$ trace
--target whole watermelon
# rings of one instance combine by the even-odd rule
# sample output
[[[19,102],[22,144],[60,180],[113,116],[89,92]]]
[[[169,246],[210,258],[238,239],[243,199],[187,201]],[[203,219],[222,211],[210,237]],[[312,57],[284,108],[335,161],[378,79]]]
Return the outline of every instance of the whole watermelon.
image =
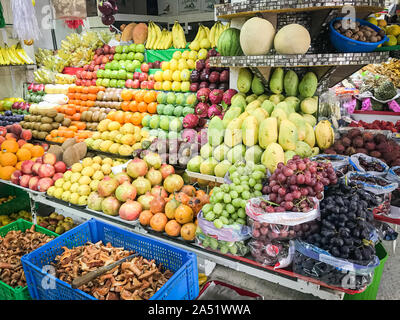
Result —
[[[240,44],[240,30],[235,28],[230,28],[226,30],[220,35],[220,36],[218,40],[217,47],[219,53],[223,56],[236,56],[243,55],[243,53]]]

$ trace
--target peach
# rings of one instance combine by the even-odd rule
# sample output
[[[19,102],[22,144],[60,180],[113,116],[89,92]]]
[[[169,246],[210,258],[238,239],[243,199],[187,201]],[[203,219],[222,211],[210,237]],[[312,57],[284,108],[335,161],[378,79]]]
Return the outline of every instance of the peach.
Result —
[[[39,169],[42,164],[40,163],[34,163],[34,165],[32,167],[32,171],[35,175],[39,175]]]
[[[20,149],[24,144],[28,143],[24,140],[21,139],[17,141],[19,146]]]
[[[49,164],[43,164],[39,167],[38,174],[40,178],[53,177],[53,176],[55,173],[55,171],[54,166],[53,166]]]
[[[66,172],[67,168],[65,163],[63,161],[59,161],[54,164],[55,172],[58,173],[62,173]]]
[[[15,184],[19,185],[20,181],[20,177],[23,175],[21,171],[19,170],[17,170],[13,172],[11,176],[11,182]]]
[[[27,174],[32,174],[32,168],[34,164],[34,162],[30,160],[26,160],[24,161],[23,161],[21,165],[21,169],[22,173]]]
[[[37,157],[35,161],[37,163],[43,164],[43,157]]]
[[[63,173],[59,172],[56,172],[53,177],[53,179],[52,177],[53,181],[55,181],[61,178],[63,178]]]
[[[32,132],[29,130],[22,130],[21,137],[23,139],[27,141],[31,140],[32,138]]]
[[[46,164],[55,165],[55,164],[57,161],[56,155],[52,153],[47,153],[43,155],[43,163]]]
[[[35,176],[33,177],[31,177],[29,181],[29,189],[36,191],[38,190],[38,187],[39,177]]]
[[[54,182],[52,178],[43,178],[39,180],[37,190],[41,192],[46,192],[50,187],[54,185]]]
[[[34,176],[30,175],[22,175],[20,178],[20,186],[28,188],[29,184],[30,179]]]
[[[6,140],[13,140],[17,141],[18,138],[15,134],[11,133],[7,133],[6,136]]]

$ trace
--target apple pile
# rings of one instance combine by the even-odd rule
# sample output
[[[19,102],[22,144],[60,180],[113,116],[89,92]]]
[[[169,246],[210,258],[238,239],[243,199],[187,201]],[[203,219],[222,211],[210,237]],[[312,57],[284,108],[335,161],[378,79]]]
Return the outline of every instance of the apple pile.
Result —
[[[150,63],[143,63],[140,68],[141,72],[135,71],[132,76],[132,79],[128,78],[125,83],[125,87],[128,88],[135,89],[152,90],[155,88],[155,84],[154,75],[149,75],[148,73],[151,68],[152,64]]]
[[[95,54],[90,64],[84,66],[82,71],[78,71],[76,75],[76,85],[81,86],[96,86],[97,74],[97,70],[104,70],[107,63],[113,61],[115,52],[115,47],[111,47],[106,44],[103,47],[96,49]]]
[[[28,160],[22,162],[21,166],[21,170],[15,170],[11,176],[11,182],[22,187],[30,189],[34,191],[45,192],[59,179],[63,177],[64,172],[66,172],[67,168],[66,164],[62,161],[57,161],[56,155],[49,153],[45,153],[42,157],[38,157],[36,161]]]
[[[210,90],[219,89],[225,91],[229,89],[229,68],[211,68],[209,61],[209,57],[217,56],[218,54],[215,49],[211,49],[207,55],[207,59],[201,59],[197,60],[196,65],[196,69],[192,71],[190,78],[191,85],[190,86],[190,91],[196,92],[200,89],[205,88],[209,88]]]
[[[30,130],[26,130],[22,129],[21,125],[17,123],[12,124],[4,126],[0,126],[0,144],[4,142],[5,140],[12,139],[18,142],[19,145],[24,145],[22,144],[32,139],[32,133]],[[47,147],[48,149],[48,144]]]

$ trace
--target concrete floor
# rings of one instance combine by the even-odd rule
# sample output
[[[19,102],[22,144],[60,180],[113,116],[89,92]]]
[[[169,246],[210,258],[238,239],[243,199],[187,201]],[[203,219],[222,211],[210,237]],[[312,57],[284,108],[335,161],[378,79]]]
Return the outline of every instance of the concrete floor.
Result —
[[[216,267],[208,279],[217,279],[237,286],[259,294],[263,296],[265,300],[317,300],[319,298],[309,294],[305,294],[261,279],[256,277],[252,276],[221,266],[216,266]],[[396,300],[400,299],[400,238],[397,242],[396,251],[396,255],[393,254],[392,246],[392,242],[384,242],[383,244],[389,256],[385,264],[384,271],[382,275],[380,286],[377,297],[377,300]]]

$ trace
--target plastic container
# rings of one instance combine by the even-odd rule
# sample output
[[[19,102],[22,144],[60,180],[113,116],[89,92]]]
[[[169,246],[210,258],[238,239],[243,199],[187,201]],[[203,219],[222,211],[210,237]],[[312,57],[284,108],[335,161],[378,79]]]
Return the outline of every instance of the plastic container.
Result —
[[[379,266],[375,268],[374,275],[372,282],[367,288],[366,290],[361,293],[356,294],[352,295],[346,293],[343,300],[375,300],[379,289],[381,277],[383,273],[385,263],[388,257],[388,255],[385,249],[381,243],[378,243],[375,247],[377,255],[380,261]]]
[[[21,260],[27,277],[29,291],[33,299],[40,300],[96,300],[94,297],[78,289],[72,289],[70,285],[43,271],[41,268],[54,262],[56,256],[63,252],[62,246],[70,248],[84,245],[89,241],[93,243],[101,241],[105,244],[110,242],[113,246],[135,251],[147,259],[155,259],[156,263],[160,264],[174,273],[167,283],[151,297],[151,300],[191,300],[196,298],[199,293],[197,262],[196,255],[187,251],[162,242],[141,236],[95,219],[91,219],[62,235],[38,249],[27,255],[23,256]],[[42,283],[53,282],[53,288],[43,288]]]
[[[371,43],[354,40],[350,38],[344,36],[338,32],[334,29],[333,24],[337,21],[343,20],[343,17],[333,19],[330,23],[330,39],[333,46],[340,52],[373,52],[379,45],[389,40],[386,35],[381,41],[375,43]],[[382,30],[377,26],[370,23],[364,20],[359,19],[355,19],[358,22],[362,25],[365,25],[370,27],[376,31]],[[354,19],[350,19],[353,21]]]
[[[20,286],[14,288],[1,281],[0,282],[0,300],[31,300],[30,294],[28,290],[28,286],[22,287],[18,287]],[[0,229],[0,236],[3,237],[10,231],[15,231],[19,230],[24,231],[32,227],[32,223],[27,221],[23,219],[18,219],[18,220],[5,226]],[[45,228],[36,225],[35,231],[51,236],[57,236],[59,235]],[[25,275],[27,279],[27,275],[25,274]],[[27,281],[28,284],[28,278]]]
[[[6,184],[2,184],[0,191],[0,198],[3,197],[14,196],[17,197],[5,203],[0,204],[0,215],[6,215],[23,210],[30,210],[30,201],[28,193],[21,189]]]

